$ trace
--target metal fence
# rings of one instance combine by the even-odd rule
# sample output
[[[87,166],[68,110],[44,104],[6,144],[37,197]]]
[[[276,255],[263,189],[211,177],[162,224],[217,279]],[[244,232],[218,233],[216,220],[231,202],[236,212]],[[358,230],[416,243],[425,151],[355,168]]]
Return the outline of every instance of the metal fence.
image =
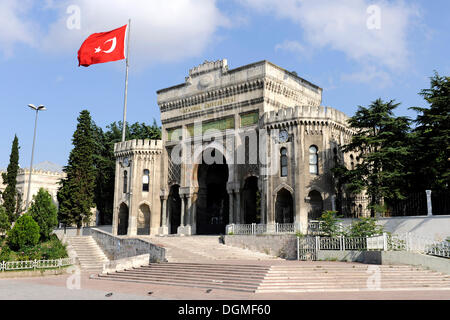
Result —
[[[407,194],[404,199],[384,199],[384,203],[386,211],[382,215],[386,217],[405,216],[411,216],[428,215],[427,199],[427,195],[425,191],[421,191]],[[371,213],[369,206],[371,202],[371,197],[361,195],[348,197],[338,196],[336,199],[336,209],[340,214],[346,218],[357,218],[370,215]],[[432,191],[430,196],[432,211],[432,215],[446,215],[450,214],[450,191]]]
[[[48,260],[42,260],[20,261],[3,261],[0,265],[0,271],[10,271],[21,270],[40,269],[59,268],[75,264],[75,258],[60,258],[62,259]]]
[[[231,224],[226,226],[226,234],[244,235],[267,234],[293,234],[300,230],[300,225],[295,223],[289,223],[259,224],[254,223],[252,224]]]
[[[299,260],[314,260],[317,256],[317,252],[321,250],[336,250],[343,251],[348,250],[361,251],[372,250],[395,251],[406,251],[432,255],[446,258],[450,258],[450,240],[437,241],[408,233],[402,234],[392,234],[383,233],[383,235],[368,237],[343,237],[345,236],[333,237],[309,236],[297,238],[297,254]]]

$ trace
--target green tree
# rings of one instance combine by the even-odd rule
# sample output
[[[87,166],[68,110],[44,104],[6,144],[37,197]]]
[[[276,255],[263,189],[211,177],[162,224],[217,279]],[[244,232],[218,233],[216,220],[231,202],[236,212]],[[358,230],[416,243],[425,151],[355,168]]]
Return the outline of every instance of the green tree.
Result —
[[[369,217],[365,218],[366,217],[361,217],[363,218],[360,218],[355,221],[353,221],[351,225],[347,235],[351,237],[369,237],[379,235],[383,233],[383,227],[378,225],[377,224],[377,220],[373,218]]]
[[[341,220],[338,219],[337,212],[335,211],[324,211],[319,219],[320,223],[320,233],[325,236],[333,237],[339,235],[340,235],[340,228],[339,224]]]
[[[42,188],[40,188],[37,194],[33,196],[33,201],[27,213],[37,222],[40,228],[41,242],[49,239],[53,229],[57,226],[58,222],[57,209],[56,205],[53,203],[52,198],[48,191]]]
[[[76,224],[78,236],[83,223],[89,223],[91,215],[91,208],[95,207],[94,200],[95,176],[96,171],[94,165],[95,144],[92,127],[92,121],[89,111],[83,110],[78,118],[78,124],[73,136],[72,142],[74,146],[69,156],[68,165],[63,168],[66,174],[66,178],[62,180],[60,188],[58,192],[59,212],[59,220],[66,224]]]
[[[342,165],[338,166],[332,170],[335,176],[344,184],[347,191],[351,193],[359,193],[365,189],[371,198],[372,216],[374,212],[373,207],[381,204],[383,198],[394,199],[403,199],[408,189],[408,180],[411,174],[408,164],[411,150],[409,146],[411,138],[410,131],[410,120],[406,117],[395,117],[393,111],[398,105],[392,100],[387,103],[378,98],[368,107],[359,106],[357,112],[349,121],[350,127],[357,132],[352,137],[352,141],[341,149],[345,152],[355,152],[361,159],[360,163],[357,162],[354,169],[348,170]]]
[[[6,186],[5,190],[2,194],[3,200],[3,205],[6,210],[9,220],[11,223],[15,221],[18,216],[16,212],[17,212],[17,196],[18,194],[16,189],[18,169],[19,169],[19,148],[18,139],[15,135],[12,145],[9,164],[7,168],[7,172],[2,174],[3,182]]]
[[[0,205],[0,233],[4,233],[10,230],[11,224],[9,220],[9,218],[4,207]]]
[[[424,97],[425,101],[430,105],[429,108],[417,107],[410,108],[418,112],[415,122],[416,126],[414,130],[413,148],[414,160],[413,164],[415,173],[414,182],[415,189],[422,191],[426,189],[443,190],[448,190],[450,185],[450,77],[446,76],[440,76],[436,71],[434,76],[430,78],[430,88],[422,90],[419,94]]]
[[[33,219],[30,215],[24,214],[17,220],[13,227],[8,233],[8,242],[11,249],[14,250],[24,249],[26,247],[32,246],[36,245],[39,241],[40,235],[40,229],[38,224]]]

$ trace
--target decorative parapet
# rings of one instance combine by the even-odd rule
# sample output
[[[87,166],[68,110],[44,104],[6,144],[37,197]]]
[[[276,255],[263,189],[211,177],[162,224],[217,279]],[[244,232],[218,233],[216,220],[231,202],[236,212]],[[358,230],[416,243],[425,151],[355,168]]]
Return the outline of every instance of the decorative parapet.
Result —
[[[189,70],[189,77],[193,78],[202,74],[218,70],[220,70],[224,72],[228,70],[228,66],[226,58],[221,60],[218,60],[214,62],[211,62],[206,60],[204,63]]]
[[[333,108],[321,106],[316,107],[314,106],[297,106],[293,108],[286,108],[275,111],[266,112],[261,119],[261,125],[270,128],[293,124],[303,123],[307,124],[313,122],[327,124],[330,122],[341,126],[346,129],[348,129],[348,123],[349,117],[344,113]]]
[[[116,143],[114,146],[114,153],[116,157],[128,155],[137,153],[140,154],[161,154],[163,147],[162,140],[136,139],[137,140],[130,140],[123,142]]]

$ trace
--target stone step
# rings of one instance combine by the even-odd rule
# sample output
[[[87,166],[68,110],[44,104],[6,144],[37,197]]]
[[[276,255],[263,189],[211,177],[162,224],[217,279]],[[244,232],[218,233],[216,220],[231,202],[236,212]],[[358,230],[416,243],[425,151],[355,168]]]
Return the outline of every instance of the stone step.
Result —
[[[150,279],[140,278],[136,278],[124,276],[113,276],[109,275],[105,276],[100,274],[93,279],[99,279],[117,281],[135,282],[142,283],[149,283],[163,285],[181,286],[201,288],[229,290],[251,292],[255,292],[258,286],[256,285],[227,284],[216,282],[204,283],[196,281],[182,280],[184,281],[168,280],[160,280],[149,278]]]

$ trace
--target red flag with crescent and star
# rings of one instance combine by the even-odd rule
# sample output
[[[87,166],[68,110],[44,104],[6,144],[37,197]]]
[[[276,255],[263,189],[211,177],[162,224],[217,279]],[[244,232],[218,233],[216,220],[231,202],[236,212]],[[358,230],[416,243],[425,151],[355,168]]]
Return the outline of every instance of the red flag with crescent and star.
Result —
[[[125,59],[125,39],[128,25],[126,25],[111,31],[91,34],[84,42],[78,52],[78,56],[79,66],[83,66],[87,67],[93,64],[103,63]]]

